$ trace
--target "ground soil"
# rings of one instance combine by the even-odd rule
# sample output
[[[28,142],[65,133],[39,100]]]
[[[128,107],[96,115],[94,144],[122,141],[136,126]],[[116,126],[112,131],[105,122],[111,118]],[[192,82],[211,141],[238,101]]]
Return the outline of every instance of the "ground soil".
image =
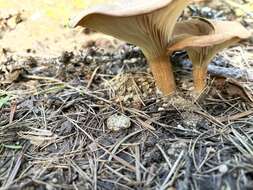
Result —
[[[162,189],[173,190],[208,189],[212,190],[221,189],[253,189],[253,109],[252,101],[253,83],[245,78],[227,78],[227,76],[214,76],[211,72],[208,78],[208,87],[199,98],[193,94],[191,68],[183,65],[187,57],[185,52],[176,53],[173,58],[178,87],[176,95],[164,98],[157,90],[144,56],[139,48],[84,28],[71,29],[67,27],[66,16],[62,18],[48,15],[41,11],[47,1],[35,4],[28,0],[22,1],[22,5],[17,1],[13,0],[1,7],[0,15],[0,189],[123,189]],[[253,27],[253,17],[225,2],[214,1],[188,7],[180,19],[185,19],[191,16],[200,16],[217,19],[238,20],[251,31]],[[228,68],[253,71],[253,42],[249,40],[219,53],[212,64],[221,68]],[[125,119],[127,127],[118,131],[108,127],[108,119],[116,115]],[[67,13],[76,11],[80,8],[72,7]]]

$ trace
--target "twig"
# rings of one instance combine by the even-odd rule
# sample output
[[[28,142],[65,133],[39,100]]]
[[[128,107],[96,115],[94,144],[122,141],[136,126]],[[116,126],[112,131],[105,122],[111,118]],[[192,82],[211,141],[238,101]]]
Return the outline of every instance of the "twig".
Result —
[[[97,99],[105,102],[106,103],[111,104],[112,102],[103,98],[99,97],[95,95],[90,92],[87,91],[89,90],[81,90],[66,83],[54,78],[48,77],[44,77],[33,75],[22,75],[24,78],[38,80],[46,80],[54,82],[58,82],[58,83],[63,85],[68,88],[75,90],[81,94],[84,94]]]
[[[167,155],[164,150],[163,150],[159,144],[156,144],[156,145],[161,152],[163,156],[169,167],[170,168],[172,168],[172,165]]]
[[[234,121],[245,117],[253,114],[253,110],[249,110],[247,111],[233,115],[220,117],[216,118],[218,121],[223,122]]]
[[[168,183],[171,178],[175,172],[180,163],[182,158],[183,158],[185,151],[186,150],[182,150],[179,156],[178,157],[178,158],[174,164],[166,178],[163,183],[161,187],[160,186],[160,190],[164,190],[168,188],[167,187],[171,184]]]
[[[91,77],[88,83],[86,88],[89,89],[95,77],[97,72],[100,67],[96,67],[96,68],[93,72]]]
[[[136,178],[137,182],[141,182],[141,178],[140,163],[140,150],[139,145],[136,145],[135,148],[135,156],[136,162],[135,160],[136,172]]]
[[[143,131],[143,129],[136,131],[132,133],[131,133],[125,137],[120,141],[116,144],[111,152],[111,155],[108,159],[108,161],[111,161],[112,157],[112,155],[114,155],[115,154],[117,150],[123,142],[135,135]]]

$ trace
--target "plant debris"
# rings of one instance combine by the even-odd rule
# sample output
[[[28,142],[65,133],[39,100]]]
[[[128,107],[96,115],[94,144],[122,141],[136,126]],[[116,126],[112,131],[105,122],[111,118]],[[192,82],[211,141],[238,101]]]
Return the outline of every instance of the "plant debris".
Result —
[[[19,17],[13,27],[9,27],[9,17],[0,16],[1,39],[0,68],[0,189],[110,189],[151,189],[177,189],[181,190],[200,189],[253,189],[253,142],[252,138],[253,108],[252,104],[253,84],[249,79],[253,66],[253,47],[251,42],[244,42],[240,48],[236,46],[218,54],[209,67],[208,86],[199,97],[192,96],[193,83],[191,73],[191,64],[184,52],[175,52],[172,58],[178,88],[176,95],[171,98],[165,98],[156,90],[153,78],[144,57],[139,48],[98,34],[93,31],[85,31],[81,29],[70,31],[65,28],[56,32],[59,43],[55,43],[51,38],[32,45],[28,43],[17,48],[21,39],[13,40],[8,33],[22,36],[25,27],[31,24],[24,11],[13,11],[10,16],[15,20]],[[191,6],[187,8],[181,18],[186,18],[190,15],[203,16],[208,6],[211,10],[210,17],[220,19],[224,17],[239,20],[249,29],[253,29],[252,20],[249,14],[238,17],[230,7],[222,1],[211,1],[201,6],[194,5],[200,11],[194,11]],[[115,127],[124,126],[124,130],[110,130],[108,123],[113,118],[117,120]],[[10,43],[2,43],[11,39]],[[75,39],[80,39],[75,44]],[[29,35],[23,35],[24,39]]]

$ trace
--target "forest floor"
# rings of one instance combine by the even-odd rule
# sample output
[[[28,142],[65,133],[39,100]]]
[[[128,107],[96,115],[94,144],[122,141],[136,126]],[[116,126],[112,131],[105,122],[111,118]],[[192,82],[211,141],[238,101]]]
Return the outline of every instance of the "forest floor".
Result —
[[[72,29],[68,28],[68,17],[84,5],[78,0],[75,5],[64,8],[67,1],[62,1],[61,5],[50,0],[40,1],[25,0],[21,3],[17,0],[0,0],[0,174],[0,189],[52,189],[145,189],[188,190],[192,189],[215,190],[253,189],[253,77],[244,75],[220,76],[210,71],[208,79],[208,87],[197,100],[191,96],[192,84],[191,68],[184,52],[177,53],[173,57],[178,88],[175,97],[164,98],[156,89],[153,78],[145,59],[139,48],[83,28]],[[240,0],[234,1],[225,0],[189,6],[180,18],[184,19],[193,16],[225,20],[237,20],[251,31],[253,26],[252,4]],[[230,69],[249,73],[253,73],[253,38],[247,41],[220,52],[211,64],[220,70]],[[117,131],[109,126],[112,119],[119,119],[126,127]],[[244,6],[237,6],[236,1]]]

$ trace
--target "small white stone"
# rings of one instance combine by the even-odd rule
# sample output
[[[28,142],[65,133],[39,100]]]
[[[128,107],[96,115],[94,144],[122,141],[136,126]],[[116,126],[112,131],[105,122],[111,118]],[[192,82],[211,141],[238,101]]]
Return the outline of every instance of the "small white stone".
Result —
[[[224,164],[223,164],[219,166],[219,172],[224,174],[225,173],[228,171],[228,166]]]
[[[57,183],[58,182],[57,178],[53,178],[52,181],[53,183]]]
[[[166,108],[170,106],[168,103],[165,103],[161,106],[165,108]]]
[[[108,129],[112,130],[113,131],[118,131],[122,129],[126,129],[130,127],[131,126],[131,122],[129,117],[122,115],[115,114],[111,116],[107,119],[107,125]]]
[[[184,127],[182,125],[178,124],[177,127],[179,129],[184,129]]]
[[[209,153],[215,153],[216,152],[215,148],[212,147],[208,147],[206,151]]]
[[[164,111],[165,109],[166,108],[160,107],[159,106],[158,111]]]
[[[98,150],[97,144],[94,142],[88,145],[88,146],[91,152],[94,152]]]

